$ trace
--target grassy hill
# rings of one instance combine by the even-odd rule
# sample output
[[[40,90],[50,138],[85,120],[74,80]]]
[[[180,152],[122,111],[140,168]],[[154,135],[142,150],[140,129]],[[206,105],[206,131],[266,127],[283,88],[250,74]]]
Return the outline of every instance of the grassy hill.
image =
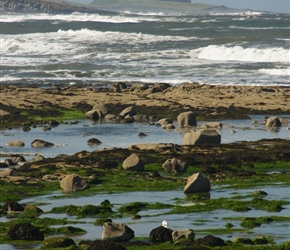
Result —
[[[157,13],[155,12],[172,13],[192,13],[199,14],[211,12],[231,12],[234,10],[221,6],[216,6],[204,4],[196,4],[176,2],[163,1],[153,0],[94,0],[90,5],[102,10],[107,10],[120,12],[124,11],[139,12],[152,12]]]

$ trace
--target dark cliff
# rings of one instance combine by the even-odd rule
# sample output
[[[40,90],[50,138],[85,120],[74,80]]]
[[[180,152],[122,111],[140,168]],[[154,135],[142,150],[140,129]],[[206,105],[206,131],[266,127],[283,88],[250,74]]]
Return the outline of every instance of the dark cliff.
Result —
[[[64,1],[42,0],[0,0],[0,12],[12,12],[35,13],[54,13],[52,14],[61,13],[83,12],[92,13],[97,13],[104,12],[89,6],[77,4],[72,3]]]

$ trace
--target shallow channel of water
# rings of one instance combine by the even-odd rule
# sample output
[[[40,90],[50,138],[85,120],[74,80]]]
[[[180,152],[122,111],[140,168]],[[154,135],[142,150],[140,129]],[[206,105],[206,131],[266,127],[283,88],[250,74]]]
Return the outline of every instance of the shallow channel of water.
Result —
[[[176,129],[170,130],[166,130],[159,126],[151,125],[147,123],[140,123],[122,124],[124,123],[95,122],[91,120],[81,120],[76,124],[61,124],[57,127],[53,127],[50,131],[43,131],[41,126],[34,128],[28,132],[24,132],[21,128],[6,130],[0,132],[0,154],[23,154],[27,160],[33,157],[36,153],[40,154],[47,158],[54,157],[59,154],[66,154],[70,155],[84,150],[89,151],[100,150],[106,148],[118,147],[123,148],[133,144],[160,143],[170,143],[182,145],[185,130],[180,130],[174,121]],[[240,141],[256,141],[264,138],[269,139],[279,138],[284,139],[290,139],[290,131],[287,125],[275,130],[266,130],[264,123],[264,116],[258,115],[246,120],[230,120],[220,121],[223,125],[222,129],[217,131],[221,134],[221,143],[230,143]],[[48,148],[32,148],[31,144],[36,138],[54,143],[55,146]],[[25,146],[20,148],[14,147],[9,147],[6,145],[9,141],[17,139],[24,142]],[[91,138],[97,138],[103,143],[96,146],[88,146],[87,142]],[[252,126],[252,120],[258,120],[258,125]],[[138,136],[141,131],[149,136],[142,137]],[[198,122],[197,127],[198,128],[205,122]],[[0,160],[4,160],[6,158],[1,156]],[[290,119],[290,115],[284,117]]]

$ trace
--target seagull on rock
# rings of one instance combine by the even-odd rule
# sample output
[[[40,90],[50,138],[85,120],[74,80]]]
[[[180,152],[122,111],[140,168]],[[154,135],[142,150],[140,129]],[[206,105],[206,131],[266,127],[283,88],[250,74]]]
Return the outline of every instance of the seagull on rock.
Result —
[[[168,222],[165,220],[162,221],[162,226],[166,228],[168,227]]]

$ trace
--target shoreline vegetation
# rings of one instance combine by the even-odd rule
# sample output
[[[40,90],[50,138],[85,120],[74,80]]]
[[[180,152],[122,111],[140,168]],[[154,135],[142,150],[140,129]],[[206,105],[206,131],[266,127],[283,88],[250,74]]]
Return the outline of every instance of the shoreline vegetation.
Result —
[[[279,139],[216,145],[167,145],[159,144],[146,147],[138,145],[123,149],[117,148],[98,150],[91,152],[77,152],[72,155],[63,155],[34,162],[27,162],[16,169],[17,176],[0,177],[2,216],[7,213],[3,208],[7,202],[20,202],[24,198],[33,197],[61,190],[59,182],[65,175],[76,174],[89,183],[89,189],[77,192],[78,196],[110,192],[158,191],[167,190],[182,190],[190,173],[199,172],[206,176],[212,185],[225,185],[237,189],[276,185],[289,186],[289,178],[290,146],[289,139]],[[170,118],[174,120],[181,112],[192,111],[200,121],[215,121],[221,119],[249,119],[248,115],[252,114],[275,115],[280,117],[290,114],[290,88],[269,86],[236,86],[206,85],[195,83],[173,86],[163,83],[152,85],[127,85],[123,83],[117,83],[110,87],[105,88],[94,85],[48,86],[31,86],[1,85],[1,95],[0,110],[2,130],[20,126],[25,127],[42,125],[53,119],[62,122],[68,119],[81,119],[86,117],[85,113],[97,105],[103,105],[114,114],[118,114],[125,108],[134,106],[139,115],[144,115],[153,119]],[[93,249],[88,247],[91,242],[73,244],[68,239],[73,235],[86,233],[79,229],[69,226],[73,221],[38,218],[41,213],[36,210],[25,211],[13,215],[13,219],[0,223],[0,244],[31,244],[42,249]],[[127,204],[116,214],[110,212],[110,202],[96,207],[91,206],[54,208],[52,212],[87,217],[93,211],[101,211],[95,224],[100,225],[109,218],[116,216],[130,216],[134,219],[140,218],[138,212],[144,209],[155,209],[170,208],[172,213],[198,213],[205,203],[211,212],[222,208],[235,211],[245,211],[252,209],[267,211],[280,211],[290,202],[285,200],[269,201],[264,193],[246,197],[236,197],[236,199],[205,199],[197,194],[190,198],[200,205],[195,206],[196,211],[192,211],[188,207],[176,206],[172,208],[166,204]],[[214,249],[219,247],[205,244],[201,237],[205,234],[231,234],[238,230],[230,224],[238,218],[226,218],[227,228],[212,229],[196,232],[196,239],[192,241],[187,239],[175,243],[169,242],[158,244],[150,244],[147,238],[135,239],[109,249]],[[269,235],[261,238],[239,238],[236,242],[226,241],[222,249],[285,249],[289,249],[290,243],[275,244],[275,239]],[[18,223],[31,223],[38,227],[44,235],[52,237],[57,242],[13,240],[5,233]],[[170,158],[181,159],[189,165],[187,173],[160,175],[161,164]],[[251,219],[240,218],[244,230],[266,223],[282,220],[289,224],[289,217],[281,218],[256,217]],[[123,171],[122,162],[133,153],[140,157],[145,167],[145,171]],[[68,225],[54,231],[49,225]],[[70,242],[65,248],[63,242]],[[251,198],[246,202],[244,198]]]

